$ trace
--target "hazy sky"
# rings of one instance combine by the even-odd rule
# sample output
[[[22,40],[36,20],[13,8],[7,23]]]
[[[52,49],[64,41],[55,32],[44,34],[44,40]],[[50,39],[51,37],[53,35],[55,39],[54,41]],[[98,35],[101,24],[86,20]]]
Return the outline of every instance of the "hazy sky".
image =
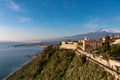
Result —
[[[108,28],[116,30],[119,30],[120,28],[120,0],[0,0],[0,40],[33,40],[48,39],[61,37],[79,34],[89,32],[95,31],[102,28]]]

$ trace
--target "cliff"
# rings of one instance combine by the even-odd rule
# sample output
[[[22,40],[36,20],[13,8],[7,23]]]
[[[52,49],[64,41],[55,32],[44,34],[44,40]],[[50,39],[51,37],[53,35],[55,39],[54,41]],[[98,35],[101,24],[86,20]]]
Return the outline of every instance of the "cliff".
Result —
[[[63,50],[65,49],[60,50],[60,49],[56,47],[51,46],[46,48],[40,53],[40,55],[38,56],[29,63],[15,73],[6,80],[114,80],[114,77],[110,74],[107,72],[102,68],[96,64],[90,61],[86,60],[86,57],[84,56],[78,56],[73,52],[75,51],[69,50]]]

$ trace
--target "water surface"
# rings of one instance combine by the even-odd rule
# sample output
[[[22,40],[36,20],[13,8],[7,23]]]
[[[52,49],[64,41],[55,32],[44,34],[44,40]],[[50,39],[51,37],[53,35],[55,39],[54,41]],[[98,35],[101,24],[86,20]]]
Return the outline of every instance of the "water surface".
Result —
[[[31,59],[32,58],[27,56],[32,56],[39,53],[39,51],[43,50],[41,49],[43,48],[37,47],[29,47],[31,46],[27,47],[29,46],[23,47],[16,47],[16,48],[11,45],[20,44],[20,42],[0,42],[0,80],[1,80],[15,70],[22,65],[27,61]]]

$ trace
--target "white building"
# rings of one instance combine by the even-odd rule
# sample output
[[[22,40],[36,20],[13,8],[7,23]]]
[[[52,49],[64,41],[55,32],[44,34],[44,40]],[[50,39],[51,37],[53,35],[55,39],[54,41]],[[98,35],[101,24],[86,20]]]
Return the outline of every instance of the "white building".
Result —
[[[120,39],[116,39],[112,44],[120,44]]]
[[[61,42],[61,44],[60,48],[65,49],[72,49],[73,50],[77,49],[78,43],[79,42]]]

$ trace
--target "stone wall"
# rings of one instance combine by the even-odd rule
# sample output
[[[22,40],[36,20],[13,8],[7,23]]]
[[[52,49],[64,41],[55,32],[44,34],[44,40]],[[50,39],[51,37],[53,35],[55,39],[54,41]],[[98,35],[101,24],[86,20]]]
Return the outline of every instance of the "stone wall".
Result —
[[[78,45],[78,43],[76,42],[62,42],[60,48],[65,49],[69,49],[76,50]]]

